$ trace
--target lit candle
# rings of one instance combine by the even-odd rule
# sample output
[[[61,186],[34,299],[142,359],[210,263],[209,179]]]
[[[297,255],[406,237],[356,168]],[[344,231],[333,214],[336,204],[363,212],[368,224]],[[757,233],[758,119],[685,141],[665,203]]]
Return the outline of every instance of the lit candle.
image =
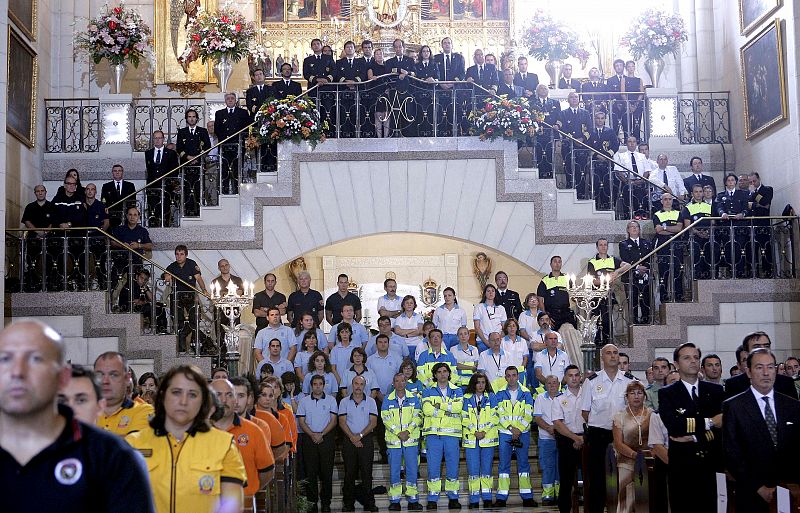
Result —
[[[232,280],[228,283],[227,290],[227,295],[230,296],[235,296],[236,294],[237,289],[235,284],[234,284]]]
[[[583,277],[583,287],[586,289],[590,289],[592,285],[593,279],[591,275],[587,274]]]

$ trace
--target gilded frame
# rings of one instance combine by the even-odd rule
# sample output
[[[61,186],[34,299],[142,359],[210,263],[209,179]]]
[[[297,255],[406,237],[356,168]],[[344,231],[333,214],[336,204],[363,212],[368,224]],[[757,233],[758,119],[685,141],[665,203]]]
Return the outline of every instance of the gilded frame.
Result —
[[[741,35],[747,35],[750,33],[783,5],[783,0],[738,0],[739,8],[739,22]],[[764,4],[756,7],[761,7],[760,11],[753,15],[752,19],[745,19],[745,9],[746,5],[754,6],[755,3]]]
[[[7,102],[7,132],[30,148],[35,147],[38,74],[38,58],[36,52],[13,30],[9,30],[8,43],[8,61],[7,65],[8,79]]]
[[[9,0],[8,5],[8,13],[9,19],[13,22],[14,26],[20,30],[26,37],[32,41],[36,41],[37,33],[38,0]]]
[[[776,19],[757,34],[740,49],[740,61],[742,72],[741,81],[744,109],[745,138],[749,140],[762,134],[788,118],[788,104],[785,78],[782,34],[780,17]],[[769,85],[777,82],[779,86],[776,94],[772,94]],[[759,95],[759,90],[765,91]]]
[[[155,70],[154,83],[159,84],[179,84],[183,83],[204,84],[216,84],[217,80],[212,71],[211,63],[202,64],[199,58],[191,64],[188,73],[184,72],[177,59],[184,49],[182,37],[185,36],[185,19],[182,15],[175,18],[174,14],[183,2],[178,0],[154,0],[155,20],[153,30],[154,40]],[[217,11],[217,0],[201,0],[201,8],[208,11]]]

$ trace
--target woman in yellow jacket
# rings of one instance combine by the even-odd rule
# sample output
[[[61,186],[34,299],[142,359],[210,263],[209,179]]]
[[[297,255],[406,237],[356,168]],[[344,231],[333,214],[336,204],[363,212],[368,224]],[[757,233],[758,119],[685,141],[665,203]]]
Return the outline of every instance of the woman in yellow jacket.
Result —
[[[212,402],[210,391],[204,374],[196,366],[180,365],[169,370],[161,380],[155,397],[155,413],[147,429],[128,435],[125,439],[143,456],[148,468],[157,513],[185,513],[242,512],[243,485],[246,480],[246,472],[239,452],[231,434],[211,427],[207,420]]]
[[[493,482],[492,467],[494,454],[499,442],[497,402],[491,386],[486,375],[481,372],[477,372],[471,376],[464,397],[462,423],[463,431],[462,444],[465,449],[465,453],[468,472],[469,504],[470,509],[477,508],[482,498],[485,507],[492,507],[492,486]]]

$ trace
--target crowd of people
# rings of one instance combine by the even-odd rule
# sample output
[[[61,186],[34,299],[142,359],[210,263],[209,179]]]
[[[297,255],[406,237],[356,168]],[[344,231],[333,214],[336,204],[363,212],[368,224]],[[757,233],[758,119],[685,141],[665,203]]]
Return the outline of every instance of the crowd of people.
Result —
[[[733,477],[737,512],[766,512],[778,485],[800,482],[800,474],[784,456],[800,449],[800,405],[797,401],[800,363],[795,356],[778,363],[766,332],[748,333],[736,353],[739,368],[723,381],[721,359],[687,342],[675,348],[672,360],[656,357],[639,382],[630,371],[630,359],[613,344],[599,343],[601,369],[584,373],[565,350],[563,334],[553,330],[550,318],[568,326],[570,313],[553,302],[562,292],[557,275],[522,302],[501,270],[473,313],[474,342],[452,287],[429,325],[416,313],[414,296],[397,297],[395,281],[386,280],[377,334],[371,336],[358,321],[362,308],[357,296],[347,290],[348,276],[340,276],[339,289],[326,300],[310,287],[310,275],[300,274],[301,288],[287,297],[275,290],[275,275],[266,275],[267,288],[253,301],[260,327],[253,348],[259,371],[237,377],[218,367],[208,376],[193,366],[176,366],[159,376],[147,372],[136,381],[123,354],[111,351],[98,356],[91,370],[65,364],[63,339],[51,328],[36,320],[16,320],[0,334],[0,469],[12,489],[37,493],[44,511],[112,511],[123,501],[130,511],[238,511],[271,482],[275,466],[294,458],[312,511],[331,511],[335,454],[340,451],[344,469],[341,493],[342,512],[355,511],[356,501],[367,511],[379,511],[372,480],[375,451],[389,468],[388,510],[423,510],[418,485],[422,468],[426,469],[425,509],[436,510],[441,495],[447,495],[447,509],[460,509],[459,491],[468,490],[468,508],[504,507],[515,492],[524,507],[555,506],[563,513],[571,511],[578,468],[583,476],[586,512],[603,513],[606,502],[605,454],[613,446],[618,468],[618,511],[634,512],[633,475],[642,451],[651,451],[657,460],[654,476],[668,492],[665,497],[650,497],[650,511],[712,511],[716,503],[716,472],[726,470]],[[542,489],[533,486],[530,444],[537,444]],[[324,317],[335,326],[328,337],[318,328]],[[10,497],[13,504],[28,504],[22,493]],[[468,472],[458,473],[462,449]],[[587,466],[580,468],[583,450],[588,451]]]

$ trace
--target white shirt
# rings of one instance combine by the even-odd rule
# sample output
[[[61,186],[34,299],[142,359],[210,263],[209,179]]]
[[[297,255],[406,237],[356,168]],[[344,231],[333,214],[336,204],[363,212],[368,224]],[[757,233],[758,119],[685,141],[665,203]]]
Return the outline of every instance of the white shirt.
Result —
[[[457,363],[473,363],[478,362],[479,358],[479,353],[478,348],[469,344],[466,349],[462,348],[460,344],[459,345],[453,346],[450,350],[451,354],[455,357]]]
[[[647,170],[646,158],[645,158],[644,154],[637,152],[628,152],[627,148],[623,151],[619,151],[614,155],[613,159],[616,165],[614,171],[627,173],[623,167],[620,167],[623,166],[633,171],[632,160],[635,159],[636,165],[636,172],[641,175]],[[637,176],[628,173],[628,178],[632,180],[638,179]]]
[[[510,358],[501,348],[498,355],[494,353],[490,348],[480,353],[478,360],[478,369],[485,373],[490,383],[499,378],[504,378],[506,366],[512,365]]]
[[[766,402],[761,398],[765,397],[769,397],[769,401],[773,416],[777,422],[777,416],[775,403],[774,398],[774,388],[770,390],[767,394],[762,394],[751,385],[750,389],[755,397],[761,413],[763,418],[766,420],[766,416],[765,412]]]
[[[526,341],[518,335],[514,341],[513,341],[507,336],[502,339],[501,346],[504,351],[509,354],[517,353],[520,360],[522,360],[528,356],[528,349]]]
[[[551,398],[547,392],[536,397],[534,405],[533,414],[534,417],[540,416],[544,422],[550,425],[553,425],[552,411],[553,405],[557,398]],[[538,427],[539,439],[553,440],[554,436],[542,428]]]
[[[584,384],[581,410],[589,412],[588,426],[611,430],[613,422],[613,415],[625,408],[625,389],[632,380],[624,376],[622,372],[618,370],[614,379],[610,378],[605,370],[600,370],[594,379],[586,380]]]
[[[674,194],[680,196],[687,194],[687,190],[684,184],[683,179],[678,170],[675,166],[668,165],[665,169],[656,168],[650,172],[649,179],[650,182],[659,187],[669,186]],[[662,193],[659,189],[658,194]]]
[[[551,356],[546,348],[544,351],[534,353],[534,369],[540,368],[544,377],[552,375],[562,381],[564,376],[566,367],[571,364],[569,356],[564,350],[556,349],[556,356]]]
[[[563,393],[556,397],[552,405],[551,417],[553,421],[558,420],[562,420],[567,428],[572,432],[576,434],[582,434],[584,430],[583,426],[584,422],[581,411],[582,395],[583,388],[579,388],[577,395],[573,394],[567,387]]]
[[[394,327],[402,329],[413,329],[417,328],[421,329],[422,325],[424,322],[422,316],[415,312],[409,318],[404,311],[395,320]],[[420,334],[419,336],[407,337],[403,337],[407,346],[416,348],[417,344],[421,341],[422,337]]]
[[[491,332],[497,332],[502,334],[502,326],[507,319],[505,308],[499,305],[489,306],[485,303],[479,303],[474,305],[473,320],[478,320],[481,329],[487,340]]]
[[[537,317],[539,312],[529,312],[527,309],[520,314],[518,319],[520,331],[524,330],[528,336],[532,338],[536,332],[539,328]]]
[[[389,298],[388,294],[382,296],[378,298],[377,305],[377,309],[379,312],[381,308],[391,311],[397,311],[402,310],[402,297],[396,294],[394,298]],[[395,324],[396,318],[390,318],[393,328]]]
[[[669,442],[669,437],[668,432],[661,419],[658,413],[653,412],[650,417],[648,440],[648,444],[651,448],[657,445],[662,445],[668,448]]]
[[[450,334],[455,335],[460,327],[465,327],[467,324],[466,312],[458,304],[454,304],[453,308],[448,310],[445,305],[442,305],[435,310],[433,316],[433,324],[445,334]]]

